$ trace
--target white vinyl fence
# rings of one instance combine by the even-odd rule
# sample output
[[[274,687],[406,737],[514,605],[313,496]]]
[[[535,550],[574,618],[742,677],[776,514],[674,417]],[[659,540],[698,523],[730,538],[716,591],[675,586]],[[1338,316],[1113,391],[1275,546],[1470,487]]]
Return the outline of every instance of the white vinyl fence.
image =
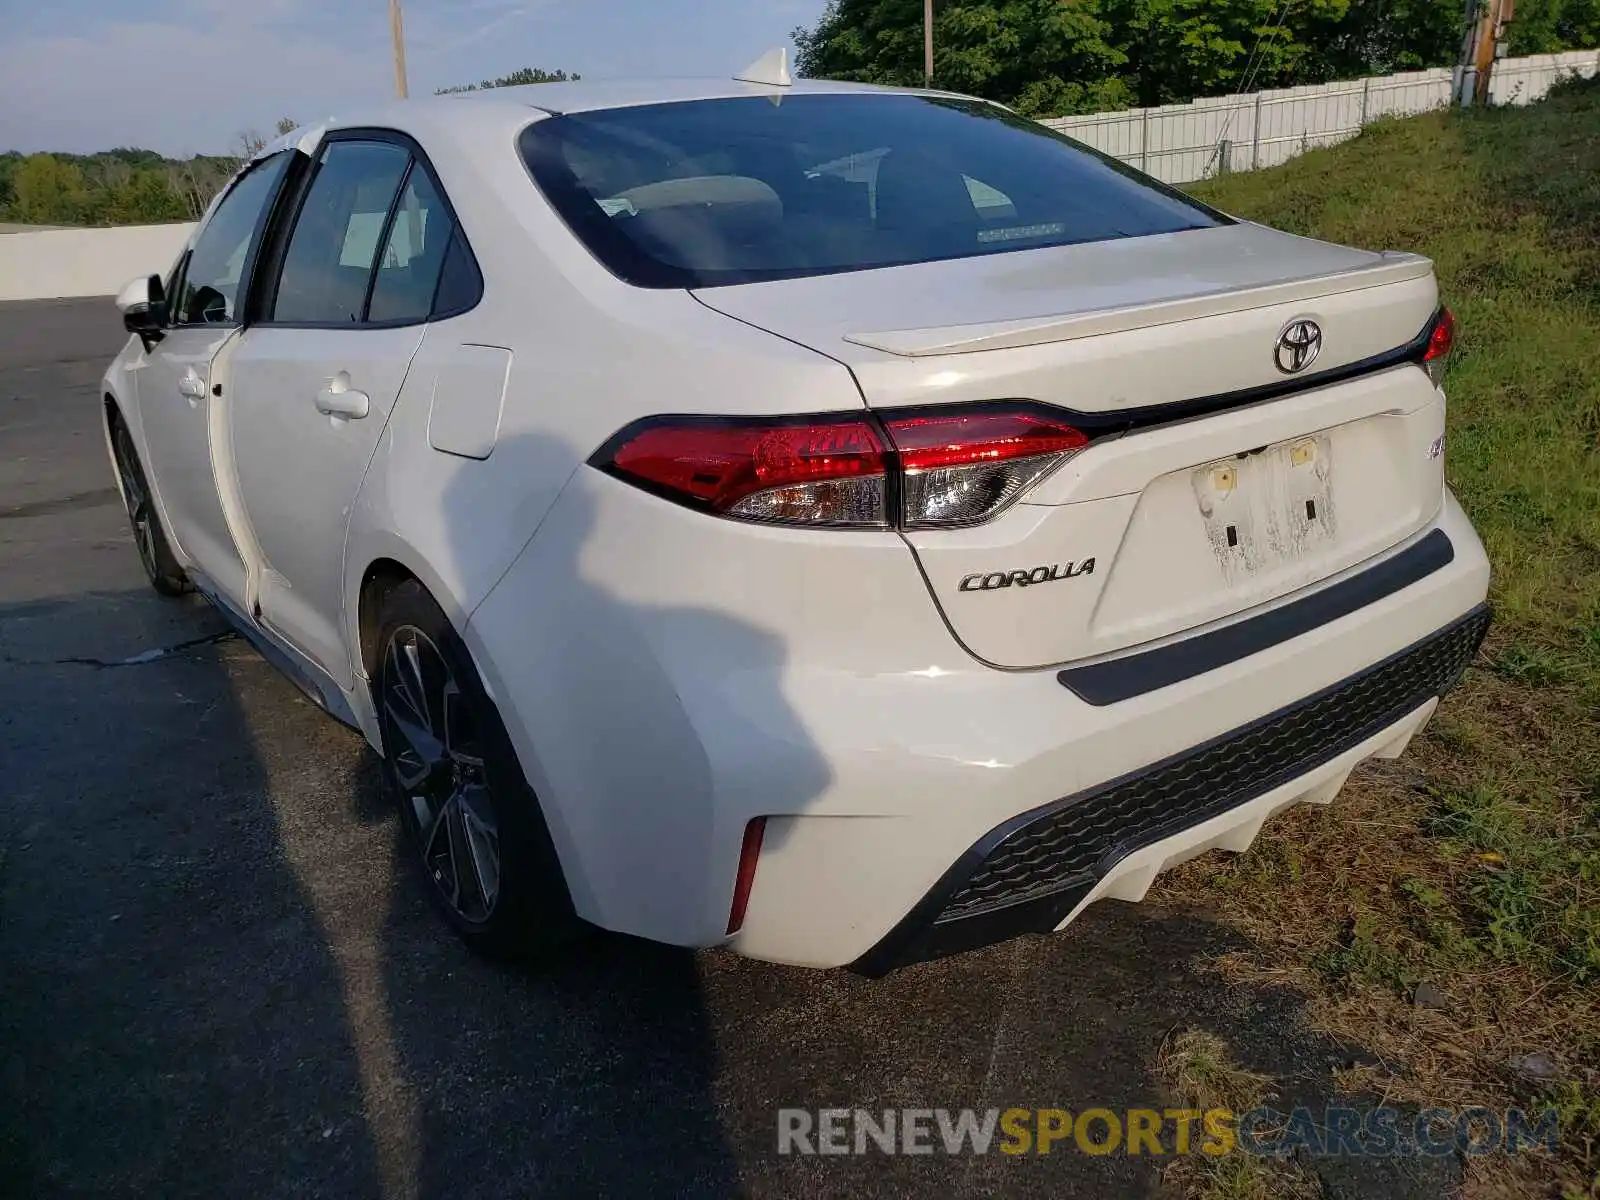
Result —
[[[1045,124],[1170,183],[1182,184],[1227,171],[1249,170],[1278,164],[1308,149],[1334,144],[1354,136],[1365,124],[1383,117],[1413,115],[1451,103],[1452,69],[1440,68],[1388,76],[1202,99],[1186,104],[1046,120]],[[1492,102],[1524,104],[1543,96],[1557,79],[1574,74],[1593,77],[1600,69],[1600,49],[1499,60],[1492,73]]]

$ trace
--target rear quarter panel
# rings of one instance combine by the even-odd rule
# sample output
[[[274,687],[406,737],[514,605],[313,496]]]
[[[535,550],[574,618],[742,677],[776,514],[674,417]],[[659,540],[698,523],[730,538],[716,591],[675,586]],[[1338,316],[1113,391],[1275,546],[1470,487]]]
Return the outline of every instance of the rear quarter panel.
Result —
[[[646,291],[624,284],[604,270],[573,237],[530,180],[515,151],[515,135],[526,122],[495,115],[470,132],[431,130],[424,119],[407,128],[425,148],[452,203],[484,278],[484,297],[471,312],[430,325],[352,513],[346,550],[346,622],[351,647],[359,646],[357,601],[363,577],[374,560],[392,557],[420,577],[460,628],[536,531],[573,471],[618,429],[643,416],[676,413],[800,413],[863,406],[848,369],[823,355],[710,310],[683,291]],[[433,448],[428,426],[449,427],[452,396],[437,383],[477,347],[502,347],[510,356],[498,426],[483,458]]]

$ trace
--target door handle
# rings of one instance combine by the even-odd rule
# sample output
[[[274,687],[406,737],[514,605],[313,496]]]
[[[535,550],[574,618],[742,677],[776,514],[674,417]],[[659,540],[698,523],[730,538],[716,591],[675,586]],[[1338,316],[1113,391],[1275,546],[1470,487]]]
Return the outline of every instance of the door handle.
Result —
[[[349,387],[347,374],[342,372],[318,393],[315,401],[318,411],[330,416],[351,420],[365,418],[370,412],[370,398],[366,393]]]
[[[206,392],[205,383],[191,366],[180,377],[178,381],[178,389],[181,395],[193,401],[204,398]]]

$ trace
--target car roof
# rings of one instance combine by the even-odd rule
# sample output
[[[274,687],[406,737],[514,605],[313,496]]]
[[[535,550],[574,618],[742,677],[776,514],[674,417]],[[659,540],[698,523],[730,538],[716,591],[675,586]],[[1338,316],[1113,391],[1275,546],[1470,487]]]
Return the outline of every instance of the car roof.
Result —
[[[926,88],[897,88],[858,82],[798,78],[786,86],[753,83],[731,78],[664,78],[572,81],[492,88],[391,102],[380,107],[341,114],[334,124],[405,124],[408,115],[439,123],[482,116],[485,107],[560,114],[698,100],[749,97],[761,97],[776,100],[796,95],[841,94],[924,95],[966,99],[955,93]]]
[[[697,100],[754,96],[772,98],[801,94],[897,93],[922,90],[890,88],[859,82],[808,79],[798,79],[786,86],[755,83],[731,78],[658,78],[560,82],[480,90],[441,97],[448,102],[485,103],[510,103],[553,113],[570,113],[602,109]]]
[[[311,154],[324,133],[334,129],[370,126],[416,132],[423,128],[445,133],[474,131],[483,127],[487,119],[524,121],[536,115],[570,113],[701,100],[759,97],[777,102],[794,95],[915,95],[961,99],[973,99],[956,93],[928,88],[897,88],[858,82],[798,78],[788,85],[759,84],[731,78],[638,78],[611,80],[586,80],[492,88],[403,100],[352,109],[296,129],[271,141],[252,157],[257,160],[291,145]]]

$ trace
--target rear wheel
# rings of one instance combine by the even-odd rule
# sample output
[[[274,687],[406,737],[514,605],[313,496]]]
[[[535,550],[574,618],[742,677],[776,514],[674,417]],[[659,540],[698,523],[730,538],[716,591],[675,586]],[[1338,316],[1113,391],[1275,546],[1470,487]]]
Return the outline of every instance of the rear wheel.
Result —
[[[192,586],[173,552],[155,507],[151,492],[128,429],[120,418],[113,417],[111,431],[113,455],[119,476],[126,509],[140,559],[148,579],[156,591],[166,596],[180,596],[192,590]]]
[[[493,957],[520,957],[553,950],[574,938],[584,927],[573,910],[546,825],[498,713],[482,684],[462,642],[439,607],[414,580],[391,589],[379,605],[375,694],[384,748],[384,774],[435,905],[470,948]]]

